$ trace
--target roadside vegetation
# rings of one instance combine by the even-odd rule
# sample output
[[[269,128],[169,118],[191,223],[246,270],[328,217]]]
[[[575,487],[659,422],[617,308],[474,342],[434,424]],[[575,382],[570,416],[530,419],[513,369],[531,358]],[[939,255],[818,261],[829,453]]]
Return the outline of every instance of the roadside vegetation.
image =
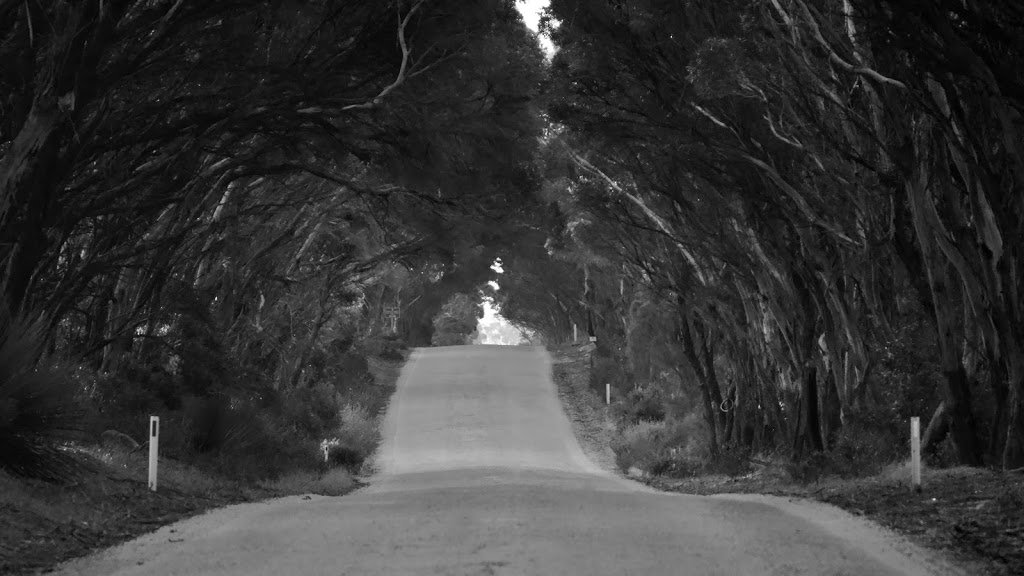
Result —
[[[1024,559],[1024,473],[949,465],[948,460],[932,459],[923,469],[921,493],[916,493],[910,486],[909,441],[892,437],[892,445],[881,446],[872,437],[832,454],[795,462],[782,450],[751,452],[724,449],[714,458],[708,452],[705,424],[699,415],[685,410],[693,398],[661,396],[640,390],[625,393],[616,389],[611,405],[604,404],[601,364],[595,360],[596,347],[589,343],[551,345],[554,381],[578,439],[589,457],[604,467],[661,490],[700,495],[753,493],[814,499],[834,505],[877,522],[908,537],[920,545],[946,551],[973,574],[999,576],[1019,575]]]
[[[401,342],[390,338],[374,355],[363,357],[361,379],[331,397],[313,396],[301,407],[292,399],[287,412],[218,405],[184,402],[180,411],[155,404],[112,414],[113,408],[84,393],[69,399],[68,392],[82,390],[68,368],[26,371],[23,359],[15,366],[6,354],[15,341],[23,346],[33,331],[0,334],[0,354],[4,359],[3,412],[0,424],[6,458],[16,453],[15,466],[0,466],[0,573],[15,574],[42,572],[62,561],[128,540],[170,523],[220,506],[292,495],[342,496],[361,485],[360,476],[373,472],[364,465],[379,444],[381,419],[407,355]],[[149,491],[146,433],[150,411],[161,415],[160,459],[157,492]]]
[[[365,459],[384,397],[371,378],[374,359],[398,361],[405,347],[471,342],[484,296],[537,342],[565,343],[578,325],[581,338],[596,337],[590,387],[613,386],[617,467],[660,476],[749,475],[759,461],[779,462],[789,477],[802,482],[874,474],[905,457],[909,417],[921,416],[928,464],[1017,471],[1024,468],[1024,185],[1022,4],[936,0],[602,1],[552,0],[544,25],[558,51],[548,61],[509,0],[247,2],[85,0],[81,2],[1,2],[0,69],[0,467],[6,481],[71,486],[95,474],[97,444],[135,451],[150,413],[162,416],[164,455],[207,473],[245,483],[276,481],[324,459],[355,471]]]
[[[32,570],[216,505],[292,493],[341,494],[354,487],[379,439],[378,422],[409,346],[468,340],[497,252],[514,241],[538,184],[534,159],[541,122],[534,103],[543,73],[543,54],[510,2],[497,0],[466,4],[452,0],[249,2],[85,0],[81,2],[0,3],[0,247],[0,572]],[[161,490],[153,495],[144,490],[149,416],[160,416]]]
[[[551,345],[593,340],[591,387],[599,396],[611,385],[617,467],[640,477],[745,476],[770,463],[795,482],[870,477],[909,457],[910,418],[920,417],[925,464],[937,469],[964,467],[1001,471],[1012,485],[1024,467],[1024,331],[1024,149],[1020,148],[1024,87],[1017,63],[1024,57],[1024,8],[1014,3],[911,2],[882,0],[775,0],[760,2],[588,2],[551,0],[546,26],[556,49],[543,102],[551,125],[539,154],[545,209],[514,251],[504,255],[497,304],[503,317],[542,336]]]

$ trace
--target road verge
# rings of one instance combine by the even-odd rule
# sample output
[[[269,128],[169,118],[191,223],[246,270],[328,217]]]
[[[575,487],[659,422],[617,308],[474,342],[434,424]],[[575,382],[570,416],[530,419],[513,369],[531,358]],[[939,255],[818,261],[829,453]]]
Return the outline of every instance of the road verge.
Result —
[[[359,488],[360,481],[343,468],[318,469],[315,463],[307,469],[290,472],[272,480],[250,481],[230,479],[200,468],[170,459],[161,459],[159,491],[151,492],[147,485],[147,462],[145,453],[112,450],[90,445],[68,447],[82,464],[82,472],[71,482],[55,483],[19,478],[0,470],[0,574],[20,575],[44,573],[65,561],[129,541],[170,524],[226,506],[293,496],[341,496]],[[404,359],[371,358],[369,364],[377,386],[394,390]]]
[[[813,482],[796,482],[790,476],[785,462],[766,457],[751,461],[751,472],[741,475],[698,475],[683,477],[643,474],[630,475],[634,479],[661,491],[700,495],[763,495],[815,501],[835,506],[852,514],[878,524],[917,545],[949,557],[972,575],[1009,576],[1024,575],[1024,473],[970,468],[926,469],[923,474],[924,491],[919,494],[911,491],[909,466],[895,463],[878,475],[864,478],[819,477]],[[573,425],[573,430],[587,454],[604,468],[620,473],[616,468],[612,439],[616,433],[614,421],[596,391],[590,388],[590,357],[593,345],[552,347],[553,379],[564,408]]]

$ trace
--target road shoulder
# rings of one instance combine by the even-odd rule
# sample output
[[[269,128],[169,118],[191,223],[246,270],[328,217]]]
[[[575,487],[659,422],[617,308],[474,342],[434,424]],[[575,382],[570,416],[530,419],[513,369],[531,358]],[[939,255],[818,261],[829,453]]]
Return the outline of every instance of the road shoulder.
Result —
[[[364,485],[362,479],[341,468],[318,471],[316,467],[287,474],[273,481],[245,481],[225,478],[175,460],[160,458],[160,489],[154,493],[147,488],[147,456],[141,452],[130,454],[112,454],[94,446],[76,446],[83,464],[83,472],[70,483],[59,484],[13,477],[0,469],[0,575],[45,574],[61,563],[120,545],[195,517],[241,505],[272,502],[284,498],[314,499],[346,495]],[[405,360],[371,360],[370,365],[379,385],[394,387]]]
[[[682,478],[647,476],[632,478],[662,492],[759,500],[821,525],[836,526],[835,517],[848,518],[841,525],[868,527],[876,533],[891,533],[894,547],[934,567],[937,573],[956,573],[953,564],[972,575],[1010,576],[1024,573],[1024,474],[965,468],[924,471],[924,492],[913,493],[908,484],[909,473],[901,466],[892,466],[879,476],[852,479],[824,478],[809,484],[796,483],[789,478],[783,462],[758,462],[751,473],[741,476],[705,475]],[[596,391],[590,388],[590,345],[552,348],[553,378],[576,435],[588,456],[616,475],[615,456],[610,447],[615,426]]]
[[[597,395],[589,386],[589,368],[588,361],[593,348],[591,344],[579,346],[565,347],[550,351],[552,367],[552,378],[562,407],[572,426],[573,432],[586,456],[600,468],[608,473],[619,474],[615,464],[615,456],[611,448],[611,438],[614,431],[614,424],[607,410]]]

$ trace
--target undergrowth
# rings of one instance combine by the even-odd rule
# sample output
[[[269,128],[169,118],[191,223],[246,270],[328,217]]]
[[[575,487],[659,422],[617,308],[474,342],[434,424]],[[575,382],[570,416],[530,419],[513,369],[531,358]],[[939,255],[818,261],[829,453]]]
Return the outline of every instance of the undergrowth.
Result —
[[[85,412],[72,381],[63,369],[38,360],[42,354],[45,318],[31,319],[11,316],[5,312],[0,312],[0,467],[15,475],[57,481],[73,476],[83,464],[61,448],[61,444],[80,435],[84,429],[83,418]]]

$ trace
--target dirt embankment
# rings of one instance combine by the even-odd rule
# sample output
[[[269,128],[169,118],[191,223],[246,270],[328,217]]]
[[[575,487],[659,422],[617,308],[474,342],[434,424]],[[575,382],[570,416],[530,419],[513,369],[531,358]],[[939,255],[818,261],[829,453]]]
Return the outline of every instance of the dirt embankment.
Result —
[[[956,560],[972,575],[1009,576],[1024,575],[1024,473],[964,468],[923,471],[923,492],[914,493],[908,485],[909,473],[905,466],[894,465],[878,476],[853,479],[824,478],[817,482],[805,485],[794,482],[785,471],[784,463],[757,461],[753,472],[743,476],[699,476],[686,478],[650,477],[644,483],[660,490],[701,495],[726,494],[761,494],[811,499],[830,504],[883,525],[923,547],[942,551]],[[551,351],[555,384],[578,437],[588,456],[614,469],[614,455],[609,446],[615,428],[596,393],[588,388],[590,346],[557,348]]]

